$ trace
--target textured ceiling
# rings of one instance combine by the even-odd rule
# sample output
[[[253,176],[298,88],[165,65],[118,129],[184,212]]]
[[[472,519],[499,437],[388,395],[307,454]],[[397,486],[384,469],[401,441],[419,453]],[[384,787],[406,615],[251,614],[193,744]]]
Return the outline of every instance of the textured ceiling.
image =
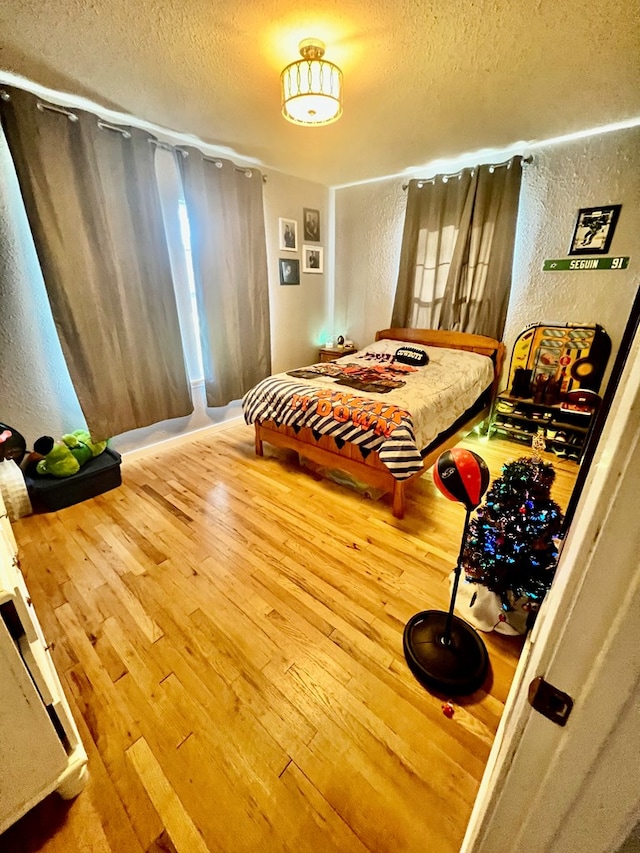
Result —
[[[328,0],[312,3],[271,0],[182,0],[7,0],[0,6],[0,67],[51,88],[82,95],[97,103],[229,148],[279,170],[331,186],[399,172],[441,158],[448,158],[473,151],[548,138],[640,116],[640,51],[639,0],[593,3],[582,0],[394,0]],[[284,65],[298,58],[297,42],[312,35],[327,42],[326,58],[343,67],[345,83],[344,117],[323,129],[290,125],[280,115],[279,73]]]

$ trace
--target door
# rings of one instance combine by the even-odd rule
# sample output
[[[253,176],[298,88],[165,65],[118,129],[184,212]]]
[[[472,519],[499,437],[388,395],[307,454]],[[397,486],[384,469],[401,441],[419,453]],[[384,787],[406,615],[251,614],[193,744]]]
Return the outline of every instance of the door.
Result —
[[[640,815],[640,489],[640,338],[636,334],[601,438],[560,557],[556,578],[521,658],[461,850],[465,853],[603,853],[617,850]],[[528,685],[538,675],[573,698],[574,705],[565,727],[559,726],[532,709],[527,700]]]

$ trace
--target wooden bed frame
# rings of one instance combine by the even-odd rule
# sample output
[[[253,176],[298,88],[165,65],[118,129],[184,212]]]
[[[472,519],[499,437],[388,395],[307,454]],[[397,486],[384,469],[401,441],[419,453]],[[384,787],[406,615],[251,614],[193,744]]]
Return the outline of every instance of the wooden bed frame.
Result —
[[[492,403],[496,395],[505,352],[504,344],[492,338],[479,335],[445,331],[393,328],[376,332],[376,340],[387,339],[475,352],[491,357],[494,364],[494,380],[491,386],[482,396],[480,405],[472,409],[473,414],[466,414],[429,446],[423,458],[423,469],[405,480],[397,480],[380,459],[377,452],[370,452],[365,459],[357,446],[347,443],[339,450],[331,436],[322,436],[316,441],[310,428],[302,428],[296,433],[292,427],[276,424],[272,421],[255,422],[255,451],[258,456],[263,456],[263,442],[297,451],[314,463],[343,471],[373,487],[393,494],[392,512],[395,517],[402,518],[405,510],[405,488],[430,468],[442,451],[454,446],[490,413]]]

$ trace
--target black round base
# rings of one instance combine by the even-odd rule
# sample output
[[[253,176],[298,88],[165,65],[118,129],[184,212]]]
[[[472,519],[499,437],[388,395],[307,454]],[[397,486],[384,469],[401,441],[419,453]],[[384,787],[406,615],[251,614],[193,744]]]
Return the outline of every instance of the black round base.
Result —
[[[448,614],[444,611],[430,610],[415,614],[405,626],[403,641],[404,654],[411,671],[424,686],[444,694],[465,695],[472,693],[482,685],[488,672],[488,654],[483,641],[474,629],[460,618],[453,615],[449,643],[444,643],[444,632]]]

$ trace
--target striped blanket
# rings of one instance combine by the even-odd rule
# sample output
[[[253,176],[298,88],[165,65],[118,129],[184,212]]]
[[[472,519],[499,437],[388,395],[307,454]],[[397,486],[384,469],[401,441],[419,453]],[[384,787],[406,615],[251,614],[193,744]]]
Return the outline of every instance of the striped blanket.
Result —
[[[296,431],[303,427],[310,427],[316,439],[323,435],[331,436],[340,449],[347,441],[358,446],[364,458],[372,451],[377,451],[380,459],[397,479],[405,479],[422,469],[422,458],[416,442],[412,418],[407,410],[388,402],[363,397],[344,391],[298,384],[278,377],[273,377],[265,380],[248,392],[243,401],[244,416],[247,423],[269,420],[292,427]]]

